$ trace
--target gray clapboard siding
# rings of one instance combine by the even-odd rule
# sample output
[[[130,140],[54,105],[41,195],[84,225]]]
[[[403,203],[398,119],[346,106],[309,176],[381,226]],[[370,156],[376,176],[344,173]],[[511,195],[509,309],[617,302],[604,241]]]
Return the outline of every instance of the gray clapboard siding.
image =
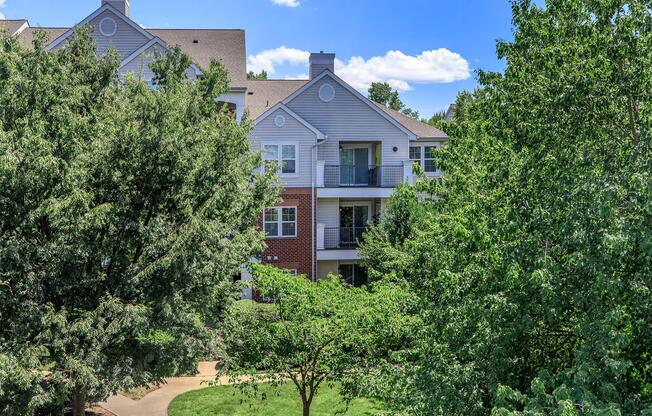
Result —
[[[298,159],[297,163],[298,173],[297,177],[280,177],[280,183],[287,187],[310,187],[312,184],[312,171],[314,168],[312,162],[312,147],[316,144],[317,138],[315,133],[306,127],[282,109],[278,109],[271,114],[256,125],[250,135],[254,149],[258,151],[262,149],[261,143],[297,142],[299,147],[297,153]],[[278,115],[282,115],[285,119],[285,124],[282,128],[275,125],[275,119]]]
[[[339,228],[339,209],[340,203],[339,199],[318,199],[318,207],[317,222],[320,224],[324,224],[326,228]]]
[[[326,76],[287,103],[288,107],[329,137],[325,144],[319,145],[318,154],[319,160],[324,160],[328,164],[339,164],[339,141],[382,141],[382,165],[401,165],[409,158],[409,136],[341,85],[329,76]],[[335,97],[331,102],[325,103],[319,99],[319,88],[326,83],[330,84],[335,90]],[[397,152],[392,151],[397,146]]]
[[[148,81],[155,77],[150,65],[159,57],[166,53],[166,49],[160,45],[154,44],[144,51],[138,56],[123,66],[120,71],[122,76],[128,73],[133,74],[138,79]],[[190,67],[187,71],[188,78],[192,80],[196,78],[195,70]]]
[[[133,27],[124,21],[124,17],[120,17],[110,10],[105,10],[89,22],[88,25],[94,28],[91,36],[96,42],[99,55],[105,54],[111,48],[115,49],[119,55],[121,60],[123,60],[148,42],[148,38]],[[99,24],[106,16],[114,19],[117,25],[117,29],[114,35],[109,37],[102,35],[99,29]],[[59,44],[55,49],[63,47],[65,41]]]

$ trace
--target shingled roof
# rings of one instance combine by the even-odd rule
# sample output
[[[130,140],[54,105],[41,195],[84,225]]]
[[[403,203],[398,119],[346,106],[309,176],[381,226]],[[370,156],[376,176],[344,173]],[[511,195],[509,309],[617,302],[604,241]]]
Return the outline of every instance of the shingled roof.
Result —
[[[243,87],[246,80],[246,59],[245,36],[244,30],[221,29],[146,29],[154,36],[158,37],[171,46],[177,45],[190,56],[194,63],[204,68],[208,67],[212,59],[219,58],[229,72],[233,87]],[[26,27],[18,36],[19,43],[26,47],[31,47],[37,31],[43,31],[48,34],[50,43],[67,32],[70,28],[58,27]],[[24,20],[0,20],[0,27],[13,34],[28,21]]]
[[[251,119],[256,119],[266,111],[289,96],[310,81],[306,80],[250,80],[246,81],[247,91],[247,106],[249,113]]]
[[[413,133],[420,139],[427,139],[431,138],[436,139],[448,138],[447,134],[440,130],[433,127],[426,123],[409,117],[399,112],[372,101],[377,106],[395,120]]]
[[[246,62],[245,31],[228,29],[145,29],[152,34],[158,37],[171,46],[177,45],[192,58],[193,62],[203,68],[208,68],[212,59],[219,58],[230,74],[232,86],[244,86],[246,79]]]
[[[7,31],[10,35],[14,35],[22,26],[29,22],[25,19],[14,19],[16,20],[8,19],[0,19],[0,29]]]

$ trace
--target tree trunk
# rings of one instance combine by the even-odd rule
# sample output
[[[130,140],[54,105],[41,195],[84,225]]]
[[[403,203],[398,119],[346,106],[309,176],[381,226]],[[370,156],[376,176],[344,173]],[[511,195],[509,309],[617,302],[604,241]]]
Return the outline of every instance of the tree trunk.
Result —
[[[307,403],[305,400],[303,403],[303,416],[310,416],[310,403]]]
[[[85,416],[86,404],[86,395],[84,391],[80,388],[75,388],[73,392],[72,402],[72,406],[73,416]]]

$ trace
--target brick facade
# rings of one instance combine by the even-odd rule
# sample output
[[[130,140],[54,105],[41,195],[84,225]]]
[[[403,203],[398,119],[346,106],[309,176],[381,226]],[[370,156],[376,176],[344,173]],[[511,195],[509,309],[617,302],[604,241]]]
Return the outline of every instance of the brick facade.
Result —
[[[312,218],[311,213],[315,206],[315,202],[311,201],[312,193],[311,188],[285,188],[281,194],[283,202],[277,206],[290,206],[297,207],[297,237],[269,238],[266,239],[267,248],[261,255],[262,264],[268,264],[283,269],[295,269],[299,275],[305,275],[311,278],[313,265],[312,260],[316,253],[311,251],[313,247],[312,243],[313,239],[311,223]]]

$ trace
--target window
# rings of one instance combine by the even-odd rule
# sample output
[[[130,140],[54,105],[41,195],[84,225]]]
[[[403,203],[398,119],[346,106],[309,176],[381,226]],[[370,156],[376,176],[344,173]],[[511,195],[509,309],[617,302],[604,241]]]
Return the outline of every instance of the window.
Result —
[[[409,157],[410,161],[417,165],[421,166],[421,147],[419,146],[413,147],[415,146],[411,146],[409,149]]]
[[[264,153],[263,157],[265,162],[265,166],[269,167],[273,162],[277,163],[280,168],[280,175],[293,175],[297,174],[297,144],[265,144],[263,148]]]
[[[437,146],[411,146],[409,152],[409,158],[411,162],[418,165],[422,168],[424,172],[429,173],[436,173],[437,169],[435,155]]]
[[[279,207],[265,210],[264,219],[264,226],[265,232],[268,237],[297,237],[297,211],[296,207]]]
[[[424,146],[424,171],[428,173],[433,173],[437,171],[435,160],[435,146]]]

